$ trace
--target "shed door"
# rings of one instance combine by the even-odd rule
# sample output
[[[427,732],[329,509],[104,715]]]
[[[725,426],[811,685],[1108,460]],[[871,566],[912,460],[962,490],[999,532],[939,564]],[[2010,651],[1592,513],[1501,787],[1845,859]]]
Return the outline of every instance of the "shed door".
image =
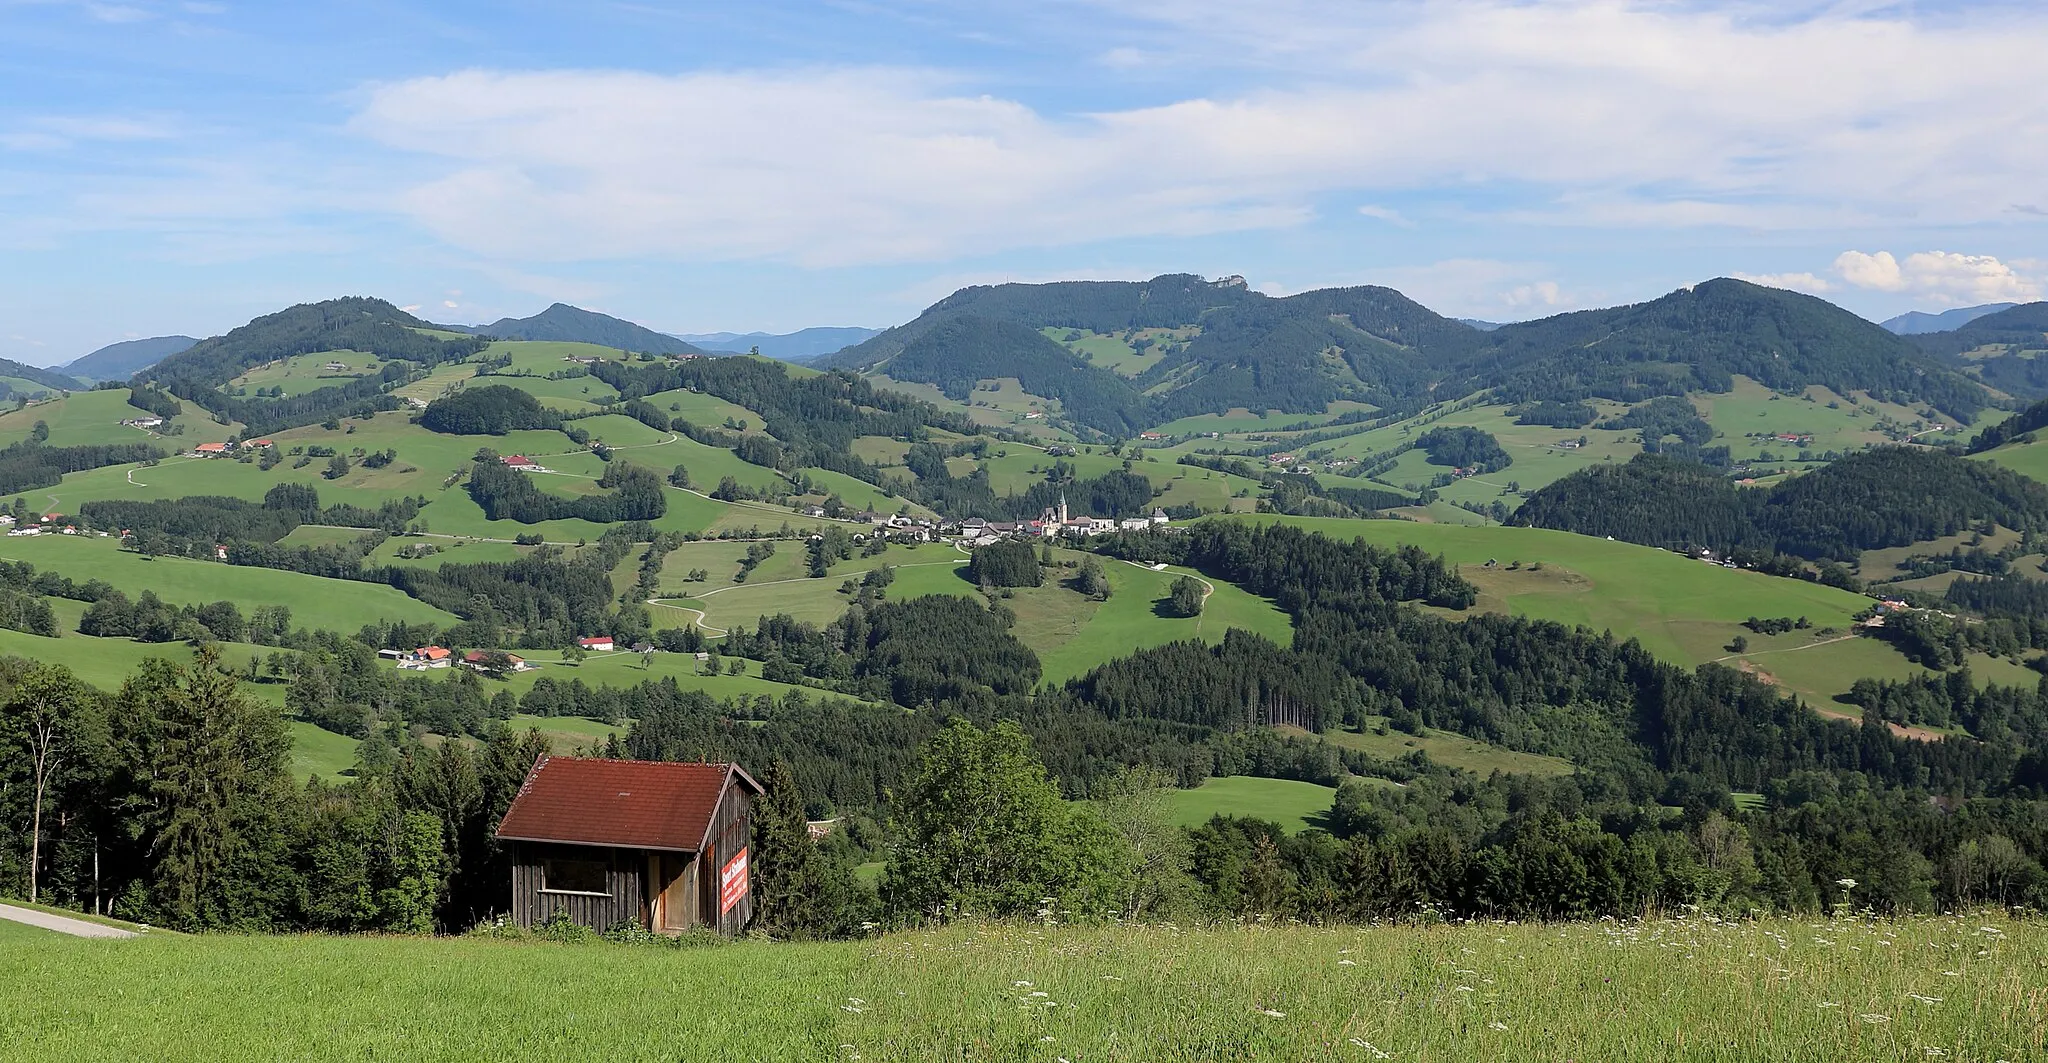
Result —
[[[667,884],[663,896],[663,930],[685,930],[697,925],[698,890],[696,860],[684,854],[662,854],[663,876]]]

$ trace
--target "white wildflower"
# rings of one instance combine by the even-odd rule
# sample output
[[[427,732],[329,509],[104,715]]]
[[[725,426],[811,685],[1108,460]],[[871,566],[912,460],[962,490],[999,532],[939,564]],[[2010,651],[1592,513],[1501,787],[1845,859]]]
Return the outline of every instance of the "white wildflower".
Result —
[[[1488,1024],[1489,1028],[1500,1031],[1504,1031],[1508,1029],[1507,1025],[1497,1021],[1493,1021]]]
[[[1277,1018],[1284,1018],[1286,1013],[1269,1008],[1261,1008],[1259,1013],[1268,1017]]]

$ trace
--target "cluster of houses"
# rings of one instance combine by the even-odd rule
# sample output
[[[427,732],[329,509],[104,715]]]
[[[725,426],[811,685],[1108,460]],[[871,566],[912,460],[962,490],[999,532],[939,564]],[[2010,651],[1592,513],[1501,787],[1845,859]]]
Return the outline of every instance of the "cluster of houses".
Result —
[[[1275,453],[1267,457],[1268,464],[1277,469],[1292,469],[1296,471],[1307,472],[1314,466],[1319,466],[1328,471],[1335,471],[1357,463],[1355,458],[1331,458],[1319,461],[1312,458],[1304,458],[1292,452]]]
[[[54,513],[41,515],[35,523],[20,523],[12,515],[0,514],[0,526],[10,529],[5,533],[11,537],[23,537],[50,534],[79,535],[83,533],[75,525],[64,522],[63,515]],[[105,536],[105,531],[98,535]]]
[[[958,534],[963,545],[971,546],[1010,537],[1086,537],[1120,531],[1133,531],[1166,526],[1169,519],[1163,510],[1155,509],[1150,515],[1119,519],[1087,516],[1075,516],[1070,513],[1066,499],[1062,497],[1056,506],[1047,507],[1037,520],[1014,522],[990,522],[977,517],[959,521]]]
[[[398,668],[408,670],[446,669],[458,664],[481,671],[491,667],[494,659],[498,659],[503,670],[519,672],[539,667],[515,654],[483,650],[471,650],[459,657],[450,649],[436,645],[428,645],[411,650],[385,649],[378,651],[381,658],[393,660]],[[618,647],[612,636],[578,637],[576,645],[588,652],[614,652]],[[637,651],[652,649],[652,645],[643,643],[633,647]]]
[[[249,449],[253,450],[268,449],[274,446],[274,441],[269,439],[249,440],[238,444],[231,442],[209,442],[197,444],[189,454],[196,457],[217,457],[229,455],[239,449]]]
[[[453,651],[435,644],[408,651],[393,649],[380,650],[378,656],[396,661],[398,668],[409,670],[426,670],[451,668],[458,660]],[[491,666],[493,651],[471,650],[459,657],[459,663],[476,670],[484,670]],[[516,654],[504,653],[502,657],[503,669],[515,672],[530,670],[537,667]]]

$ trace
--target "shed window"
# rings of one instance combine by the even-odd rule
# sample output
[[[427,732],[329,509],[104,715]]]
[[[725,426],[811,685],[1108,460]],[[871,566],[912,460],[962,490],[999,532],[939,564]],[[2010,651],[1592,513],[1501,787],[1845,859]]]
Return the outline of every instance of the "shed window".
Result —
[[[602,861],[554,858],[544,861],[542,890],[550,892],[607,894],[606,864]]]

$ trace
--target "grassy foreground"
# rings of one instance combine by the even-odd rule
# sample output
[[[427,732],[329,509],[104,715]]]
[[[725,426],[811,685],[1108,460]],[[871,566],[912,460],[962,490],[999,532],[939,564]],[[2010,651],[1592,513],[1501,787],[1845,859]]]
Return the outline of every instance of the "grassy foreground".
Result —
[[[1793,920],[1413,928],[1044,929],[1025,926],[967,927],[828,945],[747,944],[687,951],[456,939],[156,936],[122,942],[0,936],[0,1059],[264,1059],[1031,1060],[1814,1060],[2040,1060],[2048,1047],[2048,926],[1977,916],[1880,923]]]

